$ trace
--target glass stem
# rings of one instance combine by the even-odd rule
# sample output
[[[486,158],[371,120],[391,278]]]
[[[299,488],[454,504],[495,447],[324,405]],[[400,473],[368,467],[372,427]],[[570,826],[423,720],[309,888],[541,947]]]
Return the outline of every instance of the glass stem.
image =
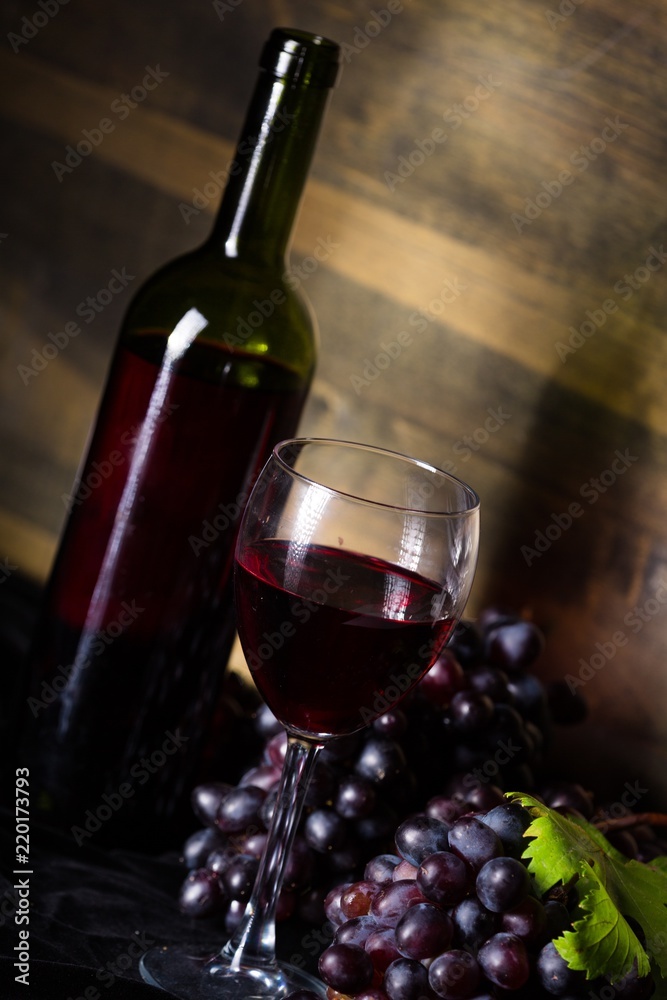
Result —
[[[222,954],[235,971],[248,966],[266,968],[277,967],[275,951],[275,914],[286,862],[294,840],[305,796],[314,764],[323,744],[314,743],[288,735],[288,744],[277,798],[264,851],[251,897],[241,923],[223,949]]]

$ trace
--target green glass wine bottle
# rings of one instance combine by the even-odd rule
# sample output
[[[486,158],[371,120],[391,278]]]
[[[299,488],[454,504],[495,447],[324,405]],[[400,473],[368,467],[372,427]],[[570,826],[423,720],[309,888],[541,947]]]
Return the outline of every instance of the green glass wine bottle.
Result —
[[[340,68],[339,46],[323,37],[289,29],[275,29],[263,49],[260,72],[212,233],[204,246],[168,264],[145,283],[128,308],[87,456],[69,499],[70,511],[46,593],[43,614],[31,661],[20,762],[29,767],[33,802],[51,822],[70,830],[76,841],[150,846],[179,841],[190,813],[188,799],[211,726],[217,697],[234,635],[231,574],[237,523],[254,480],[275,443],[295,431],[314,371],[317,338],[310,308],[287,272],[290,238],[326,105]]]

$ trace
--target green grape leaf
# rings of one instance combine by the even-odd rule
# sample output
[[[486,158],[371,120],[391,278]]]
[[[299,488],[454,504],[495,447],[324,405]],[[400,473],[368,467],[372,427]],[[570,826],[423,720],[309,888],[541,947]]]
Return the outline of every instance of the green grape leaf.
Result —
[[[572,969],[584,971],[589,979],[605,974],[614,982],[626,975],[636,961],[640,975],[648,975],[652,958],[663,976],[667,978],[667,858],[651,865],[628,859],[613,847],[596,827],[579,817],[567,817],[549,808],[531,796],[520,793],[509,793],[510,798],[521,803],[531,814],[532,821],[524,835],[530,839],[523,855],[540,891],[544,893],[560,883],[575,882],[580,912],[571,931],[567,931],[553,943]],[[625,917],[632,917],[642,928],[647,941],[644,948]]]

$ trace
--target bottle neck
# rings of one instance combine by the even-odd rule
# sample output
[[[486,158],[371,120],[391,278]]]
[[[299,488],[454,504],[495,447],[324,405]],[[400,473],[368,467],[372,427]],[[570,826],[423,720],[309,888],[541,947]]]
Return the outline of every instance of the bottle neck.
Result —
[[[282,265],[286,261],[292,234],[319,131],[331,91],[328,87],[294,86],[263,71],[260,75],[243,127],[219,211],[209,242],[223,250],[226,257],[252,260],[253,264]]]

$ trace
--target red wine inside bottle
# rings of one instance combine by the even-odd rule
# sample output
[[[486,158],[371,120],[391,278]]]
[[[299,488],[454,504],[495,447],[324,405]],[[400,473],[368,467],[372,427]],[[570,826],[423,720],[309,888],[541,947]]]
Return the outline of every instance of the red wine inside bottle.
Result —
[[[323,114],[339,68],[339,47],[320,36],[276,28],[262,52],[261,69],[212,234],[204,246],[168,264],[147,281],[129,305],[85,461],[67,500],[69,514],[46,593],[21,705],[20,764],[30,768],[32,800],[45,818],[69,830],[77,841],[151,847],[179,843],[188,824],[194,824],[188,795],[201,774],[202,749],[215,739],[211,726],[234,631],[231,577],[237,525],[253,483],[276,441],[294,434],[315,368],[316,336],[311,309],[289,279],[288,256],[290,238]]]

